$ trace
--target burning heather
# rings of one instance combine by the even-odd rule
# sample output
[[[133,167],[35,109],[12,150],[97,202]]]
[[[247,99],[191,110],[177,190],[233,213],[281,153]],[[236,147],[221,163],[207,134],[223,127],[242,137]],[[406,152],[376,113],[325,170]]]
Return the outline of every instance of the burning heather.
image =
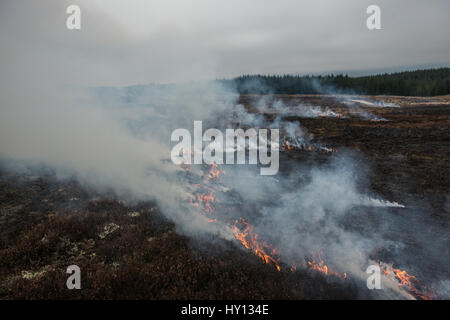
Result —
[[[415,298],[425,300],[432,300],[435,296],[434,290],[423,285],[415,276],[408,274],[407,271],[395,268],[391,265],[380,262],[379,263],[382,273],[389,281],[393,281],[397,283],[400,287],[404,289]]]
[[[29,8],[10,0],[1,2],[0,33],[2,37],[0,106],[0,299],[450,299],[450,206],[449,185],[450,97],[415,97],[421,95],[446,94],[447,69],[367,77],[331,76],[245,76],[229,80],[197,80],[219,79],[218,70],[227,75],[252,70],[290,70],[302,72],[303,52],[317,52],[303,67],[335,70],[337,60],[348,70],[361,70],[377,66],[366,65],[378,49],[362,39],[368,31],[343,40],[345,46],[334,47],[339,41],[322,41],[336,35],[335,21],[320,21],[333,31],[323,37],[304,35],[304,41],[283,41],[310,28],[282,29],[310,18],[298,19],[299,10],[282,10],[284,24],[265,18],[280,10],[279,4],[239,4],[238,9],[221,1],[208,11],[209,1],[178,10],[169,6],[156,13],[157,19],[125,19],[126,23],[112,23],[140,6],[129,5],[105,12],[83,0],[83,22],[80,28],[69,28],[62,18],[67,12],[68,1],[28,1]],[[404,58],[405,53],[391,44],[406,42],[390,38],[380,53]],[[81,270],[81,289],[69,288],[67,269]],[[317,47],[305,50],[302,43],[313,43],[320,37]],[[349,61],[335,56],[341,51],[349,56]],[[230,21],[226,22],[214,12],[229,15]],[[209,13],[203,17],[189,15],[196,11]],[[365,13],[355,11],[356,22]],[[389,91],[389,83],[399,84]]]
[[[154,201],[169,220],[174,222],[178,232],[205,241],[211,241],[209,234],[235,246],[235,250],[243,250],[280,274],[320,274],[329,282],[344,286],[348,284],[358,287],[360,297],[428,299],[440,297],[434,288],[443,278],[430,278],[420,271],[420,265],[408,252],[411,241],[424,245],[428,239],[411,240],[390,232],[391,228],[402,228],[406,223],[420,229],[421,223],[409,221],[411,215],[417,215],[417,204],[410,202],[409,198],[384,197],[374,192],[366,182],[370,172],[364,156],[350,151],[348,147],[333,139],[321,140],[328,126],[315,133],[308,121],[346,121],[346,117],[308,118],[286,116],[284,112],[271,114],[250,112],[252,106],[239,104],[237,95],[219,86],[208,84],[207,86],[177,87],[162,91],[156,88],[148,88],[136,94],[126,93],[129,98],[115,106],[109,106],[110,93],[106,94],[101,89],[92,99],[95,106],[89,121],[97,121],[89,147],[113,143],[114,147],[106,148],[101,156],[94,155],[87,160],[78,159],[77,155],[90,153],[63,148],[76,145],[75,114],[65,119],[66,143],[59,145],[63,149],[58,158],[53,158],[47,153],[42,153],[32,162],[23,162],[22,167],[7,165],[9,169],[20,173],[25,169],[35,171],[37,162],[51,168],[58,179],[64,179],[69,175],[88,188],[101,194],[112,190],[117,199],[135,202]],[[225,164],[187,164],[183,162],[176,166],[169,159],[171,145],[166,142],[171,128],[188,127],[195,118],[202,119],[205,126],[220,128],[276,128],[280,130],[280,148],[272,148],[272,152],[280,152],[280,172],[275,176],[260,176],[257,167]],[[382,288],[373,292],[367,289],[367,267],[373,264],[380,265]],[[24,155],[31,159],[30,149],[18,149],[11,149],[10,157]],[[41,149],[48,150],[47,137],[35,141]],[[181,149],[181,153],[193,158],[196,153],[191,149]],[[261,147],[246,143],[246,154]],[[220,150],[235,155],[238,149]],[[135,105],[135,101],[146,101],[145,106]],[[407,265],[406,269],[396,269],[396,265]],[[115,232],[123,232],[118,223]],[[69,114],[72,110],[70,106],[64,111]],[[414,274],[409,269],[419,270]],[[181,114],[182,109],[190,112]]]
[[[238,220],[234,220],[235,224],[232,228],[235,236],[242,244],[246,248],[252,251],[256,255],[261,258],[264,263],[274,265],[278,271],[281,271],[279,264],[281,260],[277,256],[277,250],[270,245],[264,242],[264,240],[260,239],[259,235],[255,233],[253,227],[247,223],[243,217]]]
[[[220,176],[226,173],[214,163],[207,174],[205,182],[207,186],[203,188],[209,192],[205,194],[197,193],[196,198],[197,202],[191,200],[191,204],[201,209],[201,213],[206,217],[209,223],[218,223],[231,228],[235,238],[248,250],[261,259],[263,263],[271,265],[278,271],[282,271],[285,267],[285,272],[294,272],[301,268],[306,268],[324,275],[335,281],[342,281],[347,280],[353,277],[359,277],[358,273],[354,274],[350,268],[346,271],[338,272],[331,266],[325,262],[322,248],[317,251],[313,250],[307,255],[305,255],[303,262],[297,263],[290,265],[283,258],[275,245],[267,242],[260,235],[245,217],[233,218],[237,213],[234,206],[227,209],[218,202],[216,202],[216,193],[219,189],[213,185],[218,183]],[[387,264],[378,262],[381,271],[385,281],[390,282],[392,289],[408,297],[428,300],[433,298],[434,294],[433,290],[421,284],[420,280],[403,270],[394,268]],[[397,203],[361,196],[359,204],[363,206],[404,208],[404,206]],[[297,228],[298,233],[305,232],[300,225]],[[222,189],[222,192],[229,192],[231,189]],[[197,184],[195,188],[202,189],[200,184]],[[223,209],[216,209],[216,205]],[[360,257],[364,260],[363,256]]]
[[[302,118],[321,118],[319,117],[326,118],[341,118],[346,117],[341,114],[334,111],[328,108],[322,108],[318,106],[301,105],[290,107],[292,106],[285,106],[280,102],[271,108],[267,109],[259,109],[259,112],[270,115],[271,114],[279,115],[284,116],[292,116]]]
[[[337,152],[337,149],[332,148],[320,145],[320,143],[305,143],[302,138],[298,139],[297,138],[291,139],[287,138],[282,142],[281,146],[282,150],[287,151],[295,150],[299,151],[318,152]]]

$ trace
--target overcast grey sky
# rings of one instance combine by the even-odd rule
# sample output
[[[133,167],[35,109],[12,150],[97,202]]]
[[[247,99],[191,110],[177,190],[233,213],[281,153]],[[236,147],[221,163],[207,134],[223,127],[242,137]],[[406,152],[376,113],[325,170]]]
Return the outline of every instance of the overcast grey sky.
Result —
[[[208,79],[258,73],[304,73],[396,68],[411,65],[450,64],[450,0],[341,0],[292,1],[288,0],[91,0],[2,0],[0,6],[1,66],[11,77],[45,72],[45,76],[65,79],[68,83],[87,85],[123,85],[154,82],[172,82],[196,79]],[[80,31],[66,30],[66,9],[69,4],[78,4],[82,11],[82,27]],[[366,9],[371,3],[381,6],[382,30],[370,31],[366,28]]]

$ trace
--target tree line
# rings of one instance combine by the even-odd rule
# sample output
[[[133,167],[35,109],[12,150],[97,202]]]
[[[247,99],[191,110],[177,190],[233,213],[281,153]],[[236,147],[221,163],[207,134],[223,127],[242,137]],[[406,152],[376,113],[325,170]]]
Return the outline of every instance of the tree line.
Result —
[[[305,76],[295,75],[245,75],[229,80],[218,80],[235,88],[240,94],[319,94],[342,93],[377,95],[427,96],[445,95],[450,93],[450,68],[433,69],[421,70],[356,77],[351,77],[347,75],[341,74],[320,75],[316,76],[310,75]]]

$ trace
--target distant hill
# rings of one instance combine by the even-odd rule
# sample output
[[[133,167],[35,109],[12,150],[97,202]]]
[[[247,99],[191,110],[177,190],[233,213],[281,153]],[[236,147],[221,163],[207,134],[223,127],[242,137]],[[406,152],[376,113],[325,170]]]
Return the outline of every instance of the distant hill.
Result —
[[[433,96],[450,94],[450,68],[440,68],[434,69],[421,70],[357,77],[352,77],[342,74],[335,75],[317,76],[277,75],[245,75],[229,80],[219,80],[228,86],[232,87],[242,94],[264,94],[268,93],[279,94],[312,94],[345,93],[377,95],[428,96]]]

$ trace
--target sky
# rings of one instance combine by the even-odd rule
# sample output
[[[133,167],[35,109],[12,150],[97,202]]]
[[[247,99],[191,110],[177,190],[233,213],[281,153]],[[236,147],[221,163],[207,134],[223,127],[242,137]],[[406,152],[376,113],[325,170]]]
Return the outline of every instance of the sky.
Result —
[[[198,235],[201,229],[230,238],[235,236],[217,224],[208,223],[187,200],[194,197],[191,176],[186,181],[180,180],[179,169],[170,162],[170,138],[173,128],[190,128],[194,120],[221,118],[223,125],[229,123],[227,116],[236,116],[229,112],[239,97],[213,82],[175,86],[169,91],[151,87],[127,105],[115,96],[101,104],[82,88],[93,86],[117,86],[224,78],[247,74],[311,73],[341,71],[360,73],[369,70],[395,70],[406,66],[429,65],[450,65],[450,35],[450,0],[316,0],[312,1],[262,0],[0,0],[0,164],[19,170],[27,169],[28,164],[44,164],[63,178],[74,177],[82,184],[109,195],[112,190],[125,199],[129,197],[140,200],[157,199],[160,208],[183,229]],[[269,214],[262,213],[269,231],[287,230],[281,244],[288,254],[297,252],[297,242],[306,248],[323,247],[351,270],[362,253],[371,252],[380,242],[354,236],[333,223],[318,224],[326,231],[302,234],[293,241],[291,235],[300,233],[293,229],[292,217],[314,223],[333,210],[341,217],[360,197],[353,175],[362,171],[352,160],[344,158],[330,168],[311,170],[311,183],[292,192],[270,180],[261,180],[242,167],[226,171],[233,198],[237,194],[251,203],[258,203],[269,195],[287,195],[287,200]],[[369,31],[366,27],[366,9],[372,3],[381,7],[381,30]],[[67,7],[74,4],[81,7],[81,30],[67,30]],[[239,113],[244,123],[256,116]],[[336,245],[330,245],[330,239],[336,239]],[[428,241],[418,243],[428,248]],[[306,214],[298,216],[298,208]],[[200,173],[192,169],[193,177]]]
[[[305,1],[275,0],[161,0],[0,0],[0,66],[12,77],[35,76],[39,74],[75,85],[125,85],[176,82],[205,79],[228,78],[244,74],[301,74],[343,71],[356,74],[374,70],[382,72],[417,66],[450,66],[450,1],[446,0],[345,0],[341,1],[329,0]],[[71,3],[81,7],[81,30],[67,30],[66,25],[66,9]],[[381,8],[381,30],[368,30],[366,26],[367,6],[375,4]]]

